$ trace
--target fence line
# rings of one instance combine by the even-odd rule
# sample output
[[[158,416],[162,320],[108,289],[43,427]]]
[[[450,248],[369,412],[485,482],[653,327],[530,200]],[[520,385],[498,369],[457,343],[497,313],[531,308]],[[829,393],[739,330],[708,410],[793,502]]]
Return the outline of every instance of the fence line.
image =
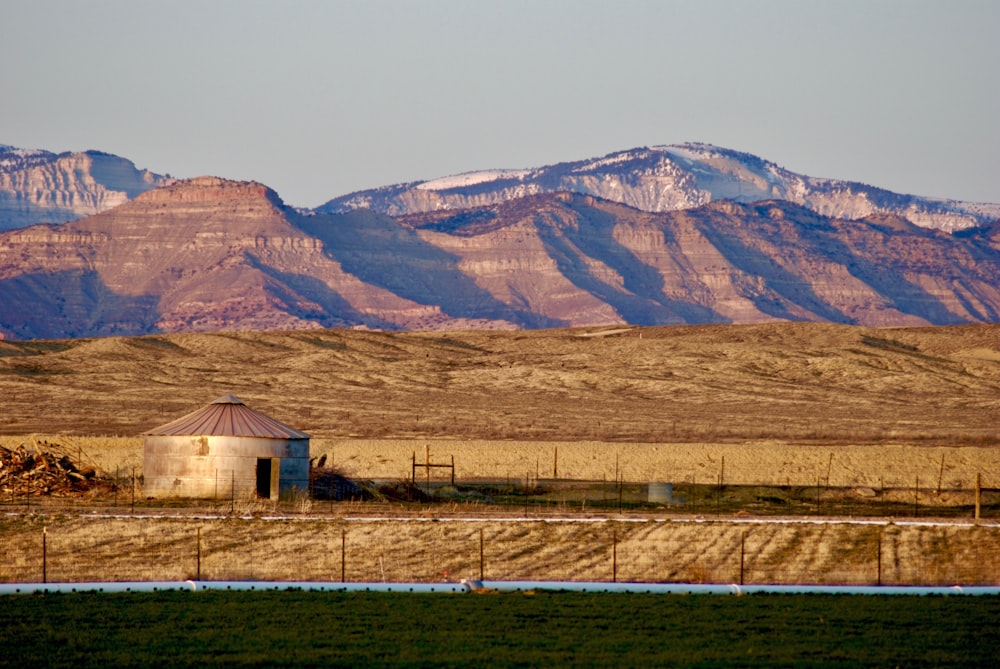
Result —
[[[455,520],[443,524],[418,520],[303,520],[292,524],[255,518],[185,519],[141,516],[118,518],[66,518],[34,516],[0,521],[5,556],[0,564],[0,582],[58,582],[168,580],[296,580],[434,582],[462,579],[773,584],[914,585],[999,585],[1000,525],[962,525],[854,523],[747,523],[719,520],[696,522],[627,522],[605,519],[592,522]]]
[[[791,486],[780,484],[737,484],[723,480],[721,475],[712,483],[702,484],[638,482],[621,479],[597,481],[534,478],[531,474],[496,481],[436,479],[356,482],[346,479],[315,491],[297,490],[274,501],[256,497],[252,492],[256,479],[227,476],[217,495],[206,499],[146,498],[140,477],[121,471],[103,490],[68,496],[17,493],[12,489],[0,491],[0,508],[22,511],[64,509],[117,509],[131,512],[177,508],[210,508],[232,514],[259,512],[321,512],[325,509],[331,516],[343,514],[339,502],[352,501],[447,503],[474,507],[491,506],[541,514],[550,510],[610,512],[634,511],[661,514],[694,513],[724,516],[742,512],[757,515],[865,516],[870,517],[937,517],[987,519],[1000,517],[1000,488],[987,487],[987,478],[977,475],[972,488],[938,487],[936,482],[921,485],[918,478],[912,486],[867,488],[826,486],[821,479],[811,486]],[[416,469],[426,466],[418,461]]]

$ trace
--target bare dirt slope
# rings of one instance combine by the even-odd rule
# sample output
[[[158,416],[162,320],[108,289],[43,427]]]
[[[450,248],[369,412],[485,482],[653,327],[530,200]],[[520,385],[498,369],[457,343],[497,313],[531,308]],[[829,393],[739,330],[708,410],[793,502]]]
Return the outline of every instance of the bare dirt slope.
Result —
[[[237,395],[254,408],[321,438],[434,438],[697,443],[740,443],[749,440],[775,440],[808,444],[915,444],[933,446],[993,446],[1000,440],[1000,325],[883,329],[811,323],[781,323],[760,325],[556,330],[509,332],[391,333],[333,330],[280,333],[207,334],[0,343],[0,434],[134,435],[183,415],[228,392]]]

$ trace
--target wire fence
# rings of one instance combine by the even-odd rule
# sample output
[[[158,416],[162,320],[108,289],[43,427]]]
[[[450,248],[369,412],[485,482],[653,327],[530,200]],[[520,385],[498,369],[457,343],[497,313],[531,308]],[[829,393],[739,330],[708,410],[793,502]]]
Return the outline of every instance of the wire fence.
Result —
[[[314,470],[307,490],[286,491],[276,500],[256,496],[258,479],[220,471],[204,499],[152,498],[145,495],[141,470],[117,468],[83,492],[30,485],[0,489],[0,535],[4,552],[0,568],[0,581],[262,580],[439,581],[465,577],[498,580],[577,580],[649,582],[930,585],[990,585],[1000,583],[1000,492],[983,474],[960,486],[925,483],[831,486],[828,475],[812,485],[727,482],[722,467],[715,483],[628,481],[616,473],[614,480],[577,480],[526,474],[521,478],[455,480],[454,459],[442,464],[443,477],[412,458],[409,478],[379,481],[348,479],[331,468]]]
[[[100,485],[79,494],[49,494],[40,488],[0,489],[0,508],[20,512],[101,510],[111,512],[141,513],[177,509],[207,509],[214,513],[322,513],[341,516],[343,502],[368,502],[373,513],[379,504],[398,504],[405,514],[406,504],[445,505],[465,512],[532,515],[575,514],[583,513],[729,516],[733,515],[774,516],[988,519],[1000,518],[1000,488],[985,487],[978,476],[972,488],[945,488],[933,486],[834,487],[819,482],[814,486],[710,484],[623,481],[589,481],[535,478],[529,474],[520,480],[467,480],[439,479],[355,480],[340,476],[313,476],[309,489],[284,490],[279,499],[265,499],[254,494],[256,479],[224,472],[205,498],[146,497],[141,476],[132,471],[119,470],[102,479]]]
[[[1000,524],[901,523],[864,521],[664,519],[448,519],[433,517],[383,519],[303,517],[54,516],[30,514],[5,517],[0,523],[3,542],[0,582],[59,582],[173,580],[287,580],[440,582],[457,579],[796,584],[903,585],[1000,585]]]
[[[602,480],[585,480],[571,473],[580,470],[580,454],[551,447],[551,466],[541,464],[541,446],[503,451],[498,458],[457,464],[453,453],[432,454],[428,443],[421,454],[411,451],[399,478],[368,480],[347,476],[334,466],[324,466],[326,454],[309,470],[308,489],[288,489],[288,482],[260,476],[260,459],[251,458],[238,469],[198,470],[199,477],[175,481],[179,488],[200,499],[178,498],[162,491],[163,477],[151,482],[149,495],[145,494],[142,465],[102,470],[80,445],[61,445],[37,439],[14,448],[0,448],[0,507],[11,509],[127,509],[130,513],[175,508],[209,508],[234,514],[254,505],[257,497],[266,498],[272,512],[289,513],[311,510],[337,514],[337,502],[348,500],[457,504],[476,507],[493,506],[530,513],[569,512],[749,515],[988,518],[1000,517],[1000,491],[994,461],[978,448],[973,454],[945,451],[921,458],[920,466],[902,476],[898,457],[888,469],[859,462],[846,466],[834,451],[810,449],[776,459],[773,452],[763,449],[773,461],[765,467],[742,451],[722,450],[698,465],[711,464],[696,475],[689,467],[643,467],[646,477],[670,470],[675,478],[635,480],[634,452],[620,459],[618,451],[606,448],[587,456],[591,475],[596,471]],[[507,470],[502,480],[484,473]],[[633,476],[626,479],[626,461]]]

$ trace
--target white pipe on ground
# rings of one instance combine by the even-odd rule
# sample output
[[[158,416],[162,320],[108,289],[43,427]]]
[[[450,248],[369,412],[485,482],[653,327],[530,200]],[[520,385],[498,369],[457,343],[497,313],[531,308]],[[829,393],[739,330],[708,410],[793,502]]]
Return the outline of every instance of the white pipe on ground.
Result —
[[[540,591],[606,593],[699,594],[749,595],[754,594],[824,594],[916,596],[939,595],[1000,596],[1000,586],[855,586],[833,585],[762,585],[658,583],[573,582],[567,581],[480,581],[464,580],[458,583],[312,582],[282,581],[165,581],[129,582],[24,583],[0,583],[0,595],[51,593],[73,593],[96,592],[101,593],[187,591],[282,591],[293,590],[339,592],[456,593],[486,590],[509,592]]]
[[[971,595],[975,596],[990,595],[1000,595],[1000,586],[872,586],[830,585],[795,585],[761,584],[748,585],[726,584],[641,583],[585,582],[527,581],[483,581],[470,583],[474,589],[479,588],[502,591],[522,591],[539,590],[608,593],[624,592],[631,593],[672,594],[838,594],[865,595]]]
[[[60,583],[0,583],[0,595],[48,593],[74,593],[91,592],[108,593],[176,591],[271,591],[294,590],[343,592],[408,592],[441,593],[469,592],[472,588],[464,583],[420,583],[348,582],[238,581],[162,581],[158,582],[82,582]]]

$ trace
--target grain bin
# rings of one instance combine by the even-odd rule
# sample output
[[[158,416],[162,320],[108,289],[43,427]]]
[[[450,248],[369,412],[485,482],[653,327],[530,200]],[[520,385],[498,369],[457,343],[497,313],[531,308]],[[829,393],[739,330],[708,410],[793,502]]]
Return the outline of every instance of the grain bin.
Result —
[[[234,395],[225,395],[203,408],[144,433],[144,488],[147,495],[154,497],[222,498],[255,496],[273,500],[308,491],[309,465],[309,435],[251,409]]]

